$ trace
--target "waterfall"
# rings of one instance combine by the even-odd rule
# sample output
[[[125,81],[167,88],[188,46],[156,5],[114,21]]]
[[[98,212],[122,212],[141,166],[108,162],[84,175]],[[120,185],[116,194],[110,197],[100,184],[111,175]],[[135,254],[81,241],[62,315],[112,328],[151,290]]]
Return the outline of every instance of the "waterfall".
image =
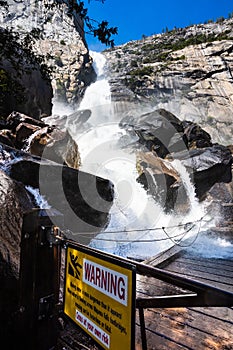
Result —
[[[90,51],[90,55],[93,57],[94,63],[93,65],[97,75],[97,79],[95,83],[91,84],[87,89],[84,97],[80,104],[79,109],[91,109],[91,108],[109,104],[111,101],[110,85],[105,77],[105,64],[106,60],[104,56],[103,55],[96,52]]]
[[[97,81],[87,88],[83,99],[78,110],[91,109],[91,115],[86,124],[85,130],[80,130],[73,121],[68,127],[79,148],[82,164],[80,169],[108,179],[113,182],[115,190],[115,200],[110,212],[111,218],[108,227],[91,240],[90,245],[98,249],[122,256],[136,256],[142,258],[146,258],[172,246],[182,238],[195,235],[199,227],[194,226],[193,230],[186,230],[180,225],[200,219],[204,214],[204,209],[195,198],[195,191],[185,167],[177,160],[172,163],[180,175],[190,199],[190,211],[185,215],[166,214],[161,207],[143,188],[136,180],[138,176],[136,165],[136,153],[129,147],[123,147],[129,141],[125,130],[119,127],[119,122],[124,115],[114,112],[114,104],[111,100],[110,86],[105,75],[105,57],[100,53],[92,53],[97,74]],[[166,226],[166,230],[161,229]]]

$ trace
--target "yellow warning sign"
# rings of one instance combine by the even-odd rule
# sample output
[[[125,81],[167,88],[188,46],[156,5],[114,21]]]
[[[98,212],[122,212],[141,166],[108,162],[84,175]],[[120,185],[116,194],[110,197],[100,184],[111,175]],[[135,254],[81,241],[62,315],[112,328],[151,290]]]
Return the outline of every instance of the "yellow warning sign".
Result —
[[[136,269],[133,264],[123,262],[119,259],[103,255],[90,249],[83,247],[69,245],[67,249],[66,258],[66,268],[64,294],[64,313],[68,316],[79,326],[83,329],[96,341],[105,349],[118,350],[120,345],[121,350],[127,350],[134,349],[135,327],[135,295]]]

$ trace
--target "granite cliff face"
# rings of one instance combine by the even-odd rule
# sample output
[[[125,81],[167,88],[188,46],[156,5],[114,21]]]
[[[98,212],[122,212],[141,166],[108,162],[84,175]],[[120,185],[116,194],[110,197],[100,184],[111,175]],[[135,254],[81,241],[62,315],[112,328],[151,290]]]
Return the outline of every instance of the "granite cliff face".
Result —
[[[112,98],[119,105],[123,103],[129,105],[136,104],[146,105],[149,109],[164,108],[178,116],[182,120],[190,120],[197,123],[203,127],[211,134],[214,141],[227,145],[232,143],[233,121],[233,83],[232,77],[233,65],[233,20],[229,19],[220,22],[196,25],[182,29],[175,29],[169,32],[152,36],[104,51],[108,63],[107,70],[112,92]]]
[[[43,74],[43,69],[33,53],[28,54],[28,52],[23,45],[19,43],[11,32],[3,28],[0,28],[0,100],[0,117],[6,118],[12,111],[16,110],[24,113],[29,114],[35,118],[39,118],[42,114],[46,114],[50,115],[52,110],[52,104],[53,92],[50,79]]]
[[[34,28],[40,28],[43,32],[43,39],[38,39],[33,48],[35,53],[43,55],[49,67],[54,68],[51,76],[54,98],[56,100],[71,104],[78,104],[82,97],[86,88],[96,77],[95,71],[92,66],[92,62],[84,36],[83,24],[81,19],[73,13],[68,13],[68,8],[66,4],[66,0],[56,0],[56,6],[52,9],[48,9],[47,5],[55,2],[50,0],[17,2],[9,0],[9,10],[7,16],[0,15],[0,25],[4,28],[11,28],[23,36]]]

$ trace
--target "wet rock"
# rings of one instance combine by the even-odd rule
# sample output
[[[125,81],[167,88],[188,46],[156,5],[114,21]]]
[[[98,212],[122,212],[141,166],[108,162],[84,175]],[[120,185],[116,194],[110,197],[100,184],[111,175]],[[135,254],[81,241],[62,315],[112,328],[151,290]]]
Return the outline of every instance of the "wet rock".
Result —
[[[72,124],[72,119],[78,127],[79,124],[80,126],[80,127],[87,122],[90,117],[92,112],[88,109],[86,109],[77,111],[76,112],[69,115],[68,118],[69,123],[71,122]]]
[[[158,109],[148,113],[144,114],[138,117],[134,117],[133,115],[129,115],[122,119],[118,126],[125,129],[132,135],[137,135],[139,142],[147,148],[148,150],[153,151],[160,157],[165,158],[170,153],[179,152],[187,149],[208,147],[212,146],[211,136],[197,124],[190,121],[181,121],[172,113],[163,109]]]
[[[6,121],[6,126],[8,129],[0,131],[0,138],[1,142],[18,149],[22,149],[34,155],[46,158],[61,164],[65,163],[67,165],[76,169],[78,169],[81,161],[77,143],[73,139],[67,129],[62,130],[54,125],[50,126],[43,121],[37,120],[19,112],[12,112],[8,117]]]
[[[30,138],[30,142],[27,148],[29,152],[34,155],[46,158],[58,163],[64,163],[69,166],[73,168],[78,169],[81,161],[77,143],[73,139],[70,135],[68,131],[63,131],[55,127],[47,126],[36,131]]]
[[[186,191],[179,181],[175,184],[174,177],[174,172],[171,176],[164,165],[163,160],[171,161],[175,159],[179,160],[188,172],[195,189],[198,200],[203,200],[214,184],[219,183],[227,183],[231,182],[232,178],[231,168],[233,160],[230,148],[219,144],[213,144],[209,133],[196,124],[190,121],[181,121],[171,113],[163,109],[159,109],[152,112],[136,117],[128,115],[120,121],[120,127],[125,128],[131,137],[137,135],[138,140],[137,144],[144,153],[141,153],[140,165],[143,169],[143,172],[138,179],[151,194],[158,200],[163,202],[165,208],[171,209],[177,200],[177,193],[185,204],[187,197]],[[151,152],[147,152],[148,148]]]
[[[173,151],[177,151],[187,148],[183,138],[183,134],[179,134],[184,131],[182,125],[177,117],[171,113],[167,111],[162,109],[158,109],[153,111],[149,113],[144,114],[137,118],[130,115],[123,118],[119,124],[119,126],[125,129],[132,134],[133,133],[137,135],[140,143],[144,145],[147,149],[151,151],[155,151],[159,157],[165,158],[167,154]]]
[[[208,133],[195,123],[189,121],[185,121],[183,122],[182,122],[184,137],[186,141],[187,145],[189,149],[196,148],[203,148],[212,146],[211,137]]]
[[[21,113],[17,111],[13,111],[6,119],[6,122],[7,128],[11,130],[13,134],[14,132],[15,134],[17,127],[20,125],[18,124],[24,123],[35,126],[39,127],[43,127],[44,126],[44,122],[41,121],[31,117],[23,113]]]
[[[28,138],[36,131],[40,129],[40,127],[28,123],[22,122],[24,123],[20,123],[16,128],[15,133],[15,143],[16,147],[20,149],[24,147],[27,143]]]
[[[165,160],[156,156],[154,153],[150,152],[142,153],[144,152],[138,152],[138,169],[140,174],[137,180],[155,199],[164,209],[165,211],[169,211],[178,205],[178,199],[180,202],[180,194],[182,190],[184,196],[182,197],[183,201],[182,206],[187,202],[187,194],[185,191],[179,174],[168,160]]]
[[[11,132],[11,131],[7,129],[4,129],[0,130],[0,142],[12,147],[14,147],[15,141],[15,137]]]
[[[107,180],[65,166],[61,166],[54,164],[36,162],[20,160],[19,162],[14,162],[11,167],[10,172],[11,177],[27,185],[34,187],[39,188],[41,193],[46,199],[51,206],[61,212],[64,216],[64,224],[65,228],[70,230],[76,234],[81,234],[84,232],[93,232],[94,234],[98,232],[107,225],[109,218],[109,211],[111,207],[113,199],[113,185]]]
[[[64,228],[68,229],[77,234],[87,232],[95,234],[108,224],[110,216],[109,211],[113,203],[114,191],[113,184],[108,180],[65,166],[56,163],[39,157],[33,156],[25,152],[1,145],[0,160],[6,173],[13,179],[25,185],[39,190],[51,207],[56,209],[64,215]]]
[[[195,186],[197,197],[200,199],[204,199],[205,195],[211,188],[215,183],[228,183],[232,181],[232,173],[231,169],[233,161],[232,155],[229,149],[225,146],[216,144],[211,147],[207,147],[202,149],[193,149],[188,152],[182,152],[171,155],[176,159],[179,159],[189,172],[193,182]]]

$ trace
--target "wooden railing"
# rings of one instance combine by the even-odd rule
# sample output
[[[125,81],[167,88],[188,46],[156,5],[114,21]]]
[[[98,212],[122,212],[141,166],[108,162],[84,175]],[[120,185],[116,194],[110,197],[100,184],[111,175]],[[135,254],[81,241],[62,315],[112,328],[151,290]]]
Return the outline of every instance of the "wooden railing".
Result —
[[[61,251],[70,241],[73,245],[82,246],[79,243],[66,239],[66,237],[59,235],[53,223],[53,218],[56,218],[56,223],[62,220],[62,215],[54,211],[35,210],[25,215],[22,229],[21,250],[20,275],[19,310],[19,333],[26,349],[41,350],[46,350],[55,349],[58,335],[58,327],[57,323],[58,315],[60,280],[61,258]],[[135,265],[137,274],[155,278],[188,291],[186,294],[142,297],[136,299],[136,307],[139,311],[142,345],[143,350],[147,349],[144,313],[144,309],[149,308],[197,307],[198,306],[233,306],[233,293],[228,292],[194,280],[185,278],[173,273],[135,261],[115,256],[119,261],[128,262]],[[85,247],[90,254],[97,252],[94,248]],[[112,255],[101,251],[102,256],[112,256]]]

